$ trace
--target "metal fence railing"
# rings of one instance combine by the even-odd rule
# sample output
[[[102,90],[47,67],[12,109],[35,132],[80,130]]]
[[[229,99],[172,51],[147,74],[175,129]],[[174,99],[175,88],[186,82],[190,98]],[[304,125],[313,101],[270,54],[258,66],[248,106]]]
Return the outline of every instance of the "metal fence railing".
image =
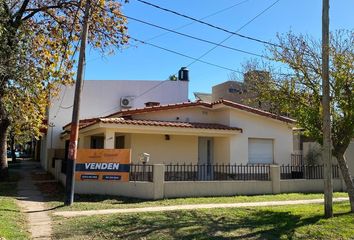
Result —
[[[293,154],[295,153],[291,154],[291,165],[294,166],[299,166],[304,165],[304,159],[302,154]]]
[[[322,165],[303,165],[299,166],[289,165],[281,165],[280,168],[281,179],[323,179],[324,177],[324,166]],[[338,178],[340,177],[339,173],[339,169],[338,165],[333,165],[332,168],[332,174],[333,178]]]
[[[143,164],[131,164],[130,167],[130,171],[129,180],[132,181],[143,181],[152,182],[153,180],[153,165]]]
[[[266,181],[270,181],[270,165],[242,165],[220,164],[213,165],[183,164],[169,164],[165,166],[165,181],[233,181],[238,180],[247,181],[251,180]]]

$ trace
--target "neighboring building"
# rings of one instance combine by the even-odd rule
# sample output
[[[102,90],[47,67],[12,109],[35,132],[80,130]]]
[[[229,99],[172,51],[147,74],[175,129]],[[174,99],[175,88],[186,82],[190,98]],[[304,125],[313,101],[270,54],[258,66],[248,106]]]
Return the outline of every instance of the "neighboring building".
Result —
[[[208,93],[194,92],[195,99],[198,101],[202,101],[204,102],[211,103],[212,101],[212,94]]]
[[[182,80],[172,81],[168,80],[164,81],[113,80],[91,80],[85,81],[82,92],[80,112],[80,119],[92,118],[105,115],[125,109],[134,108],[140,108],[146,105],[150,106],[162,104],[169,104],[179,102],[188,102],[188,77]],[[43,167],[47,170],[47,163],[48,151],[64,151],[64,144],[60,138],[60,134],[64,125],[71,121],[72,115],[72,109],[74,93],[74,86],[62,87],[59,93],[59,96],[51,99],[51,104],[48,110],[48,127],[46,135],[42,138],[40,159]]]
[[[227,81],[220,84],[216,85],[212,87],[212,101],[217,101],[221,99],[227,100],[235,102],[241,103],[244,95],[247,91],[244,83],[243,82],[233,81]]]
[[[292,129],[294,125],[294,120],[269,113],[255,108],[225,100],[221,100],[213,103],[206,103],[201,101],[124,110],[101,118],[95,118],[81,122],[79,137],[79,148],[104,148],[108,149],[121,148],[130,148],[132,152],[132,162],[138,163],[140,154],[145,152],[150,154],[150,163],[219,164],[289,164],[293,146]],[[64,127],[64,131],[62,135],[63,142],[69,138],[70,124]]]
[[[256,70],[245,73],[243,81],[230,80],[216,85],[212,87],[212,93],[205,93],[195,92],[194,94],[196,99],[205,102],[214,102],[223,99],[253,107],[268,111],[272,111],[273,110],[268,103],[263,103],[257,99],[258,96],[254,89],[256,82],[264,82],[271,77],[270,76],[269,72]]]

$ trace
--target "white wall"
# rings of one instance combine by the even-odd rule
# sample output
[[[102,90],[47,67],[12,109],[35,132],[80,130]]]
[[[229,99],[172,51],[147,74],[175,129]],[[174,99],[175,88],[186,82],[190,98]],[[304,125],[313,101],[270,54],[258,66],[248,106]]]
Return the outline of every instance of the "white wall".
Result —
[[[257,138],[274,139],[274,164],[286,164],[290,163],[290,158],[293,147],[293,142],[292,127],[289,125],[283,122],[269,118],[235,109],[231,109],[230,112],[230,125],[236,127],[242,128],[244,133],[231,137],[230,150],[230,163],[244,164],[248,163],[248,138]]]
[[[291,158],[291,154],[293,150],[293,137],[292,126],[284,122],[255,114],[236,109],[230,109],[226,108],[220,109],[205,109],[201,107],[187,107],[189,108],[175,109],[139,114],[133,117],[136,119],[162,120],[169,121],[177,121],[177,116],[179,121],[201,122],[208,123],[216,123],[228,125],[234,127],[238,127],[243,129],[243,133],[238,134],[229,138],[216,138],[214,152],[215,150],[214,157],[216,161],[222,162],[229,159],[231,164],[237,163],[248,164],[248,138],[259,138],[274,139],[274,164],[290,164]]]
[[[182,182],[164,182],[164,197],[167,198],[190,197],[222,196],[248,195],[263,194],[272,194],[272,181],[207,181],[186,181]]]
[[[214,163],[217,164],[229,164],[230,162],[230,138],[228,137],[214,137]]]
[[[280,183],[280,191],[283,193],[302,192],[306,193],[323,192],[324,186],[324,180],[322,179],[310,179],[312,180],[304,179],[292,179],[288,180],[281,180]],[[333,190],[336,191],[342,191],[346,188],[341,179],[333,179]]]
[[[162,111],[153,112],[135,115],[133,119],[142,119],[157,120],[170,121],[193,122],[197,122],[208,123],[217,122],[217,116],[216,114],[213,110],[205,108],[199,106],[193,107],[194,106],[191,107],[181,108]]]
[[[164,104],[183,102],[188,101],[188,82],[184,81],[150,81],[106,80],[89,80],[84,82],[80,112],[80,119],[90,118],[94,117],[103,116],[116,112],[120,110],[120,98],[124,96],[135,96],[133,108],[140,107],[144,107],[144,102],[155,101]],[[49,110],[49,118],[48,122],[54,124],[53,133],[53,138],[51,135],[51,127],[48,128],[47,143],[47,148],[64,148],[63,143],[59,137],[62,131],[62,127],[71,121],[72,113],[72,108],[74,92],[74,86],[68,86],[67,88],[63,87],[58,97],[52,98]]]
[[[149,164],[166,163],[164,164],[175,163],[184,163],[189,164],[191,163],[196,164],[198,160],[198,136],[190,136],[170,135],[170,140],[165,140],[165,135],[161,134],[131,134],[130,142],[132,149],[132,162],[137,163],[139,162],[139,155],[144,152],[149,153],[150,155],[150,160]]]
[[[245,164],[248,163],[248,138],[259,138],[274,139],[274,164],[286,164],[290,163],[290,158],[293,148],[293,139],[292,126],[284,122],[244,111],[235,109],[207,109],[200,107],[187,107],[189,108],[176,109],[140,114],[133,117],[139,119],[174,121],[183,121],[211,123],[217,123],[238,127],[243,129],[243,133],[231,137],[229,145],[224,142],[224,146],[219,145],[215,147],[216,152],[215,157],[222,161],[220,158],[226,159],[230,159],[230,163],[241,163]],[[228,158],[224,157],[229,154]],[[217,139],[219,142],[221,139]]]

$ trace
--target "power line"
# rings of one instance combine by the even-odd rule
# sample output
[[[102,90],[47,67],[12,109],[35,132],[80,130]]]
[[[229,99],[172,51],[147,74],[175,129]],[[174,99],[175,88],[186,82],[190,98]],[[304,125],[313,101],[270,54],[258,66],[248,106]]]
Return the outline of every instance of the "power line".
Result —
[[[244,0],[244,1],[236,3],[236,4],[230,6],[217,11],[206,16],[198,19],[199,20],[203,20],[221,13],[231,9],[242,4],[247,2],[251,0]],[[195,23],[195,21],[192,21],[179,27],[172,29],[175,30],[179,30],[186,27],[191,25]],[[163,33],[152,37],[144,41],[150,41],[160,37],[169,34],[167,33]]]
[[[129,36],[128,37],[133,40],[159,49],[181,56],[198,61],[199,62],[209,65],[222,69],[232,71],[230,72],[235,72],[240,74],[244,74],[244,72],[226,67],[216,64],[205,61],[191,56],[187,55],[183,53],[178,52],[174,50],[168,49],[164,47],[158,46],[158,45],[143,41],[133,37]],[[278,72],[280,73],[276,73],[277,75],[286,76],[295,76],[294,74],[288,73],[282,73]]]
[[[230,6],[219,10],[201,18],[198,20],[203,20],[229,10],[235,7],[250,1],[251,0],[245,0],[240,2],[239,2]],[[143,41],[150,41],[166,35],[170,33],[169,32],[165,32],[160,34],[159,34],[149,38]],[[175,31],[186,27],[191,25],[195,23],[195,21],[192,21],[188,23],[172,29],[175,30]],[[101,58],[102,57],[97,57],[86,61],[89,62],[94,61]],[[138,47],[138,45],[130,45],[126,48],[134,47]]]
[[[215,25],[186,15],[184,14],[179,13],[173,10],[168,9],[151,3],[143,0],[135,0],[142,3],[153,7],[164,11],[169,12],[182,17],[185,18],[189,19],[204,25],[223,31],[227,33],[241,37],[246,39],[264,44],[270,45],[276,47],[280,47],[282,46],[267,41],[252,37],[241,34],[238,33]],[[281,0],[276,1],[277,2]]]
[[[183,53],[178,52],[174,50],[168,49],[164,47],[159,46],[155,44],[150,43],[136,38],[129,36],[127,37],[133,40],[142,44],[151,46],[158,49],[172,53],[187,58],[195,60],[197,59],[193,57],[185,54]],[[238,73],[243,74],[243,72],[238,70],[233,69],[216,64],[212,63],[202,60],[198,60],[199,62],[216,67],[222,69]],[[158,84],[147,90],[135,98],[136,99],[144,95],[154,89],[158,87],[168,81],[163,81]],[[114,110],[120,108],[118,107],[114,107],[114,108],[107,110],[99,114],[100,115]]]
[[[187,34],[183,33],[170,29],[154,24],[149,22],[132,17],[125,15],[121,15],[127,18],[150,26],[164,30],[170,32],[186,37],[196,40],[214,45],[218,47],[222,47],[227,49],[243,53],[258,57],[265,58],[269,60],[269,58],[263,55],[251,52],[236,48],[224,45],[223,45],[220,43],[216,43],[209,40],[204,39]]]
[[[226,67],[216,64],[212,63],[202,60],[196,58],[185,54],[183,53],[178,52],[174,50],[168,49],[164,47],[159,46],[148,42],[143,41],[133,37],[129,36],[129,38],[135,41],[151,46],[168,52],[173,53],[180,56],[194,60],[196,60],[202,63],[209,65],[226,70],[230,71],[235,72],[241,73],[241,71],[240,71]]]
[[[251,23],[270,9],[280,1],[281,0],[277,0],[274,2],[269,6],[263,10],[254,17],[239,28],[237,29],[235,33],[236,33],[240,31]],[[198,58],[199,60],[203,58],[203,57],[207,55],[215,49],[220,46],[229,39],[233,36],[234,36],[234,34],[230,34],[230,35],[220,42],[219,43],[218,45],[210,49],[203,54]],[[196,62],[194,59],[194,61],[187,65],[187,68]],[[270,60],[269,58],[266,59]]]
[[[129,38],[134,40],[134,41],[142,43],[168,52],[173,53],[177,55],[196,60],[205,64],[209,65],[233,72],[237,72],[241,73],[241,71],[240,71],[226,67],[220,66],[222,65],[215,64],[202,60],[196,58],[182,53],[159,46],[151,43],[147,42],[144,41],[127,35]],[[126,17],[125,15],[121,14],[120,14],[121,16]],[[123,34],[119,33],[118,33],[119,35],[124,36]],[[279,1],[281,0],[277,0]]]

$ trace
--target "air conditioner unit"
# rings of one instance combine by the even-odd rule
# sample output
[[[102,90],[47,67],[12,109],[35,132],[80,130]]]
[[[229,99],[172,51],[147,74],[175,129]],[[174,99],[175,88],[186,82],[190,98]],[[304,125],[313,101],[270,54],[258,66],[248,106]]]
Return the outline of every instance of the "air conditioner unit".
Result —
[[[126,97],[121,97],[120,104],[122,108],[129,108],[133,107],[133,103],[134,97],[128,96],[124,96]]]

